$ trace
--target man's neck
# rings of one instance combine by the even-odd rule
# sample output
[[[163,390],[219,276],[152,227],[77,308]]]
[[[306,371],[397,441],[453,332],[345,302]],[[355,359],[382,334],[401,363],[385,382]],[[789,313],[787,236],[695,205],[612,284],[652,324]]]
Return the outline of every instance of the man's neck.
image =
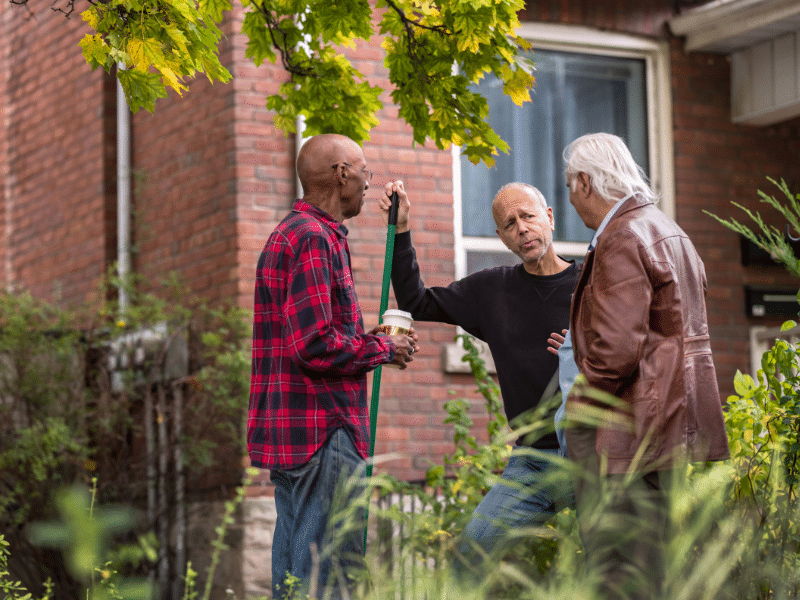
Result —
[[[323,195],[313,194],[307,194],[301,199],[306,203],[315,207],[325,212],[338,222],[343,223],[344,217],[342,213],[341,202],[340,198],[321,196]]]
[[[528,273],[539,276],[554,275],[563,271],[569,267],[571,263],[560,258],[551,247],[549,251],[537,261],[524,262],[523,266]]]

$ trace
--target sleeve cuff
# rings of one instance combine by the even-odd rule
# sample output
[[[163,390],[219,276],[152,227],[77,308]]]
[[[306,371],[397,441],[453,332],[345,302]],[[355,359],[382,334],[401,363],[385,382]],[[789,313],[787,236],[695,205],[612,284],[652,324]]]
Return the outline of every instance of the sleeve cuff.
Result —
[[[411,233],[409,229],[409,231],[395,234],[394,250],[402,252],[410,251],[412,247],[411,237]]]

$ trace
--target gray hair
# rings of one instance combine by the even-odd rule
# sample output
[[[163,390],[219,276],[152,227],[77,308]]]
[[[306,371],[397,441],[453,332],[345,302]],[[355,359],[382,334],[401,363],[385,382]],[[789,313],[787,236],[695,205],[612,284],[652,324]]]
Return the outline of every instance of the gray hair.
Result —
[[[615,202],[636,193],[647,200],[657,201],[657,196],[650,186],[643,170],[635,161],[624,141],[618,136],[606,133],[596,133],[582,136],[573,141],[564,151],[567,180],[572,179],[572,190],[575,191],[577,184],[575,177],[580,172],[586,173],[590,178],[592,187],[601,197],[610,202]]]

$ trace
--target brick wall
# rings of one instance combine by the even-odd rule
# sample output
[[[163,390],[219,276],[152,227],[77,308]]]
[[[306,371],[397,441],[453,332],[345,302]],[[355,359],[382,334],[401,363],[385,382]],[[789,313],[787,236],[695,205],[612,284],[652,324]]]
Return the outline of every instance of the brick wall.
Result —
[[[526,8],[520,15],[520,20],[578,25],[605,30],[647,35],[656,35],[663,30],[664,24],[673,14],[673,7],[677,2],[661,0],[631,0],[603,1],[599,2],[590,0],[532,0],[526,3]]]
[[[114,202],[113,182],[115,177],[113,157],[108,150],[114,146],[113,105],[114,83],[100,70],[93,73],[84,60],[77,44],[86,27],[76,13],[69,19],[51,9],[50,1],[30,0],[26,6],[3,5],[0,20],[3,54],[1,95],[5,144],[3,152],[3,224],[1,281],[4,285],[29,290],[36,296],[57,301],[64,305],[79,304],[93,295],[116,242],[114,226],[109,227],[110,208]]]
[[[200,73],[181,98],[171,91],[169,99],[157,102],[154,114],[141,110],[132,119],[132,151],[134,192],[133,209],[133,268],[156,287],[163,275],[176,272],[192,292],[213,300],[236,297],[236,181],[235,90],[233,85],[212,84]],[[231,40],[227,37],[220,45],[220,60],[230,71],[233,67]],[[224,33],[231,34],[230,22],[223,26]]]

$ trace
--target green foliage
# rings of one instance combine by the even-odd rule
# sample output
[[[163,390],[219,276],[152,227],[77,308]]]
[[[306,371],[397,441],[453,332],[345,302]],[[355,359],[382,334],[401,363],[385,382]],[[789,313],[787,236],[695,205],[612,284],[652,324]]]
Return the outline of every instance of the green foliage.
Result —
[[[459,144],[470,161],[492,166],[498,151],[508,152],[509,147],[489,125],[487,99],[474,91],[474,84],[491,71],[503,84],[503,90],[517,105],[530,100],[529,92],[534,82],[533,66],[523,53],[530,45],[514,32],[519,27],[518,12],[524,8],[524,1],[451,0],[435,3],[425,0],[381,0],[373,6],[365,0],[327,1],[295,0],[241,0],[245,10],[242,31],[248,40],[246,54],[256,65],[280,62],[291,78],[266,100],[267,107],[275,111],[275,124],[288,135],[296,130],[296,118],[304,116],[307,135],[338,132],[362,143],[378,123],[377,113],[383,108],[381,87],[371,84],[346,56],[344,49],[355,50],[359,42],[368,42],[377,31],[382,36],[392,100],[399,106],[399,116],[411,126],[416,145],[432,140],[440,150]],[[218,44],[221,34],[217,25],[231,10],[230,0],[113,0],[93,5],[81,15],[91,29],[79,43],[91,68],[103,67],[108,72],[121,63],[117,75],[133,112],[143,107],[153,113],[157,99],[166,97],[168,87],[181,94],[187,89],[186,78],[204,71],[210,81],[229,82],[231,75],[218,60]]]
[[[471,336],[461,335],[465,352],[464,360],[470,363],[479,390],[484,397],[486,410],[490,417],[488,424],[489,445],[479,445],[470,431],[473,423],[468,414],[471,402],[463,398],[453,398],[445,403],[444,408],[447,413],[444,423],[453,426],[454,451],[444,458],[443,464],[430,466],[426,474],[427,486],[419,486],[399,481],[387,475],[382,476],[381,484],[385,492],[399,492],[414,497],[430,510],[414,515],[413,534],[408,543],[422,557],[439,557],[447,555],[452,549],[452,543],[468,521],[474,509],[497,478],[497,472],[502,470],[510,455],[511,448],[505,440],[508,433],[497,386],[485,369],[485,364]],[[404,518],[403,512],[395,510],[392,517]]]
[[[470,88],[488,72],[493,72],[503,83],[503,90],[517,105],[529,100],[529,90],[534,81],[531,64],[518,54],[529,45],[514,33],[518,25],[517,12],[525,7],[523,3],[457,0],[435,4],[427,1],[401,0],[395,2],[387,0],[388,9],[384,13],[379,27],[382,34],[387,34],[383,43],[390,80],[393,85],[392,99],[400,108],[400,116],[413,127],[415,143],[423,144],[429,137],[441,150],[451,143],[463,146],[463,152],[473,164],[482,160],[491,167],[497,150],[508,151],[508,145],[487,125],[488,107],[486,100]]]
[[[800,346],[785,339],[776,339],[773,346],[762,355],[760,368],[754,377],[737,371],[734,381],[735,394],[727,399],[726,425],[731,451],[731,496],[744,527],[752,532],[752,539],[747,550],[738,560],[736,576],[738,598],[796,597],[800,591],[800,506],[797,494],[798,475],[800,471]],[[711,214],[719,222],[754,242],[795,275],[800,277],[800,265],[782,231],[767,225],[760,214],[733,202],[747,214],[758,227],[758,234],[735,220],[728,221]],[[792,195],[785,182],[769,179],[787,198],[783,203],[759,190],[761,201],[776,210],[796,231],[800,231],[800,194]],[[781,328],[782,333],[797,327],[796,321],[786,321]]]
[[[775,261],[782,264],[794,275],[800,277],[800,264],[785,236],[783,231],[766,224],[759,212],[754,212],[733,201],[733,205],[745,212],[758,228],[758,234],[734,219],[725,220],[707,211],[704,212],[728,228],[744,236],[763,250],[769,253]],[[788,224],[793,228],[795,232],[800,232],[800,194],[792,194],[783,178],[779,183],[771,178],[767,178],[787,199],[783,202],[759,190],[760,202],[765,203],[780,213]]]
[[[14,295],[3,292],[0,297],[0,439],[0,514],[5,516],[0,520],[12,525],[22,525],[31,514],[32,505],[42,501],[51,486],[70,481],[77,467],[89,456],[85,449],[87,438],[84,433],[75,431],[71,425],[81,418],[79,408],[84,399],[81,388],[73,380],[80,360],[73,350],[81,341],[75,332],[63,333],[67,317],[50,307],[36,301],[28,294]]]
[[[151,401],[154,431],[160,421],[169,425],[156,450],[169,459],[160,481],[172,491],[180,468],[189,486],[198,478],[225,483],[239,480],[229,465],[243,454],[242,416],[249,389],[248,334],[245,317],[239,307],[209,306],[185,293],[176,281],[160,296],[140,292],[141,285],[125,282],[132,302],[123,314],[114,303],[70,313],[33,300],[29,295],[0,294],[0,527],[14,551],[8,569],[30,590],[39,591],[45,577],[52,574],[55,598],[72,597],[80,583],[74,571],[54,553],[30,544],[25,525],[33,521],[49,522],[56,518],[68,519],[67,509],[82,510],[80,498],[72,498],[67,505],[55,504],[57,490],[95,482],[94,495],[103,504],[148,497],[148,468],[163,469],[147,454],[144,403]],[[135,544],[113,545],[88,555],[100,586],[108,582],[107,572],[146,573],[153,568],[157,544],[150,530],[154,525],[140,518],[134,525]],[[166,508],[172,516],[177,501],[170,491]],[[180,430],[176,428],[178,407],[183,413]]]
[[[214,529],[218,536],[212,543],[213,550],[202,600],[209,600],[211,593],[214,576],[217,567],[219,563],[220,554],[229,548],[225,542],[225,536],[227,531],[230,526],[235,524],[234,513],[241,504],[246,494],[247,489],[252,483],[253,479],[258,473],[258,469],[250,467],[247,471],[246,475],[241,484],[237,487],[234,499],[226,501],[225,508],[221,523]]]
[[[309,594],[303,594],[304,587],[301,579],[287,572],[286,577],[281,585],[277,586],[283,591],[282,600],[309,600],[310,596]]]
[[[194,76],[198,72],[205,72],[210,81],[228,82],[232,76],[219,62],[217,45],[222,34],[215,23],[222,20],[224,12],[232,9],[229,0],[202,0],[198,3],[193,0],[113,0],[94,4],[80,15],[95,33],[85,35],[80,43],[85,59],[94,70],[99,66],[110,72],[115,65],[124,65],[118,72],[118,77],[133,112],[143,107],[153,113],[156,98],[166,98],[168,86],[180,94],[187,89],[183,79]]]
[[[518,104],[530,99],[529,90],[534,81],[530,62],[517,54],[528,45],[513,33],[519,23],[516,13],[524,7],[520,1],[498,3],[454,0],[436,4],[423,0],[380,1],[374,11],[365,0],[353,0],[345,3],[271,2],[264,0],[243,0],[247,10],[242,31],[249,36],[247,54],[258,66],[265,60],[276,62],[279,55],[292,80],[282,85],[278,94],[268,97],[267,106],[276,111],[276,124],[287,133],[295,131],[296,117],[304,115],[307,135],[330,132],[343,133],[360,142],[369,139],[369,130],[379,123],[375,115],[382,107],[379,87],[370,85],[337,47],[355,48],[356,40],[369,40],[373,33],[372,21],[378,21],[378,32],[384,36],[385,63],[392,86],[392,100],[400,107],[399,116],[412,126],[415,142],[422,145],[430,138],[441,150],[457,143],[472,162],[485,161],[490,167],[498,150],[507,151],[509,146],[488,126],[488,102],[469,87],[491,71],[504,83],[504,91]]]
[[[0,534],[0,591],[2,591],[4,600],[34,600],[34,596],[23,586],[21,582],[10,579],[10,573],[8,569],[9,544],[5,539],[4,535]],[[53,597],[52,588],[52,582],[48,579],[45,583],[45,593],[40,600],[49,600]]]
[[[145,578],[123,578],[118,576],[118,569],[123,568],[126,563],[116,564],[108,559],[112,538],[116,535],[130,531],[135,523],[135,515],[131,508],[124,506],[94,507],[94,497],[82,485],[62,489],[55,497],[59,517],[58,521],[33,523],[29,529],[32,542],[40,546],[54,546],[62,549],[67,557],[67,564],[73,576],[87,588],[87,600],[149,600],[154,597],[154,590]],[[140,547],[134,546],[134,553],[141,556],[143,552]]]
[[[733,496],[747,508],[742,512],[759,533],[749,551],[759,560],[741,565],[744,571],[755,571],[760,564],[771,565],[773,570],[759,573],[757,581],[749,584],[759,589],[745,591],[757,598],[760,590],[782,591],[796,595],[800,590],[797,586],[797,556],[800,551],[800,528],[797,486],[800,469],[800,445],[797,440],[800,429],[800,381],[800,348],[779,338],[771,349],[764,353],[756,378],[737,372],[735,383],[736,395],[729,397],[726,422],[735,474]]]
[[[193,569],[191,560],[187,563],[186,570],[183,600],[196,600],[198,593],[196,586],[197,578],[197,572]]]
[[[34,544],[59,548],[65,553],[70,571],[84,586],[86,600],[150,600],[159,596],[148,578],[124,575],[127,567],[147,559],[152,560],[154,552],[148,541],[140,538],[139,543],[113,547],[113,540],[134,530],[137,520],[137,512],[128,505],[95,506],[96,494],[96,479],[90,492],[83,486],[77,485],[60,489],[53,497],[57,507],[58,518],[52,521],[31,523],[29,530]],[[224,539],[229,527],[235,523],[234,514],[242,502],[258,469],[249,469],[237,489],[234,498],[226,503],[221,523],[215,529],[218,538],[212,543],[213,549],[203,599],[208,600],[220,554],[228,549]],[[21,583],[9,579],[8,562],[8,543],[0,534],[0,589],[5,600],[35,600]],[[183,600],[196,600],[198,593],[196,587],[197,573],[188,562],[186,569]],[[51,582],[44,584],[45,594],[40,600],[50,600],[53,596]]]

